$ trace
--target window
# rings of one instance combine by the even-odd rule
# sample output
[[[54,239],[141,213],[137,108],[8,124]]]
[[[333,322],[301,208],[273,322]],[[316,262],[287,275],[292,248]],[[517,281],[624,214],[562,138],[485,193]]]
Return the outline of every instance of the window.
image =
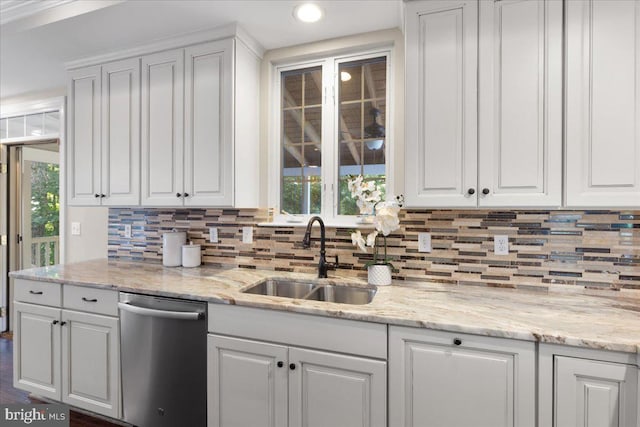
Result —
[[[365,179],[374,181],[385,191],[388,171],[387,163],[389,139],[388,109],[389,53],[385,51],[356,56],[327,58],[320,61],[282,66],[277,69],[279,104],[278,131],[279,149],[279,190],[278,201],[280,210],[293,214],[319,214],[326,218],[336,218],[359,213],[352,197],[347,188],[347,181],[354,176],[363,175]]]

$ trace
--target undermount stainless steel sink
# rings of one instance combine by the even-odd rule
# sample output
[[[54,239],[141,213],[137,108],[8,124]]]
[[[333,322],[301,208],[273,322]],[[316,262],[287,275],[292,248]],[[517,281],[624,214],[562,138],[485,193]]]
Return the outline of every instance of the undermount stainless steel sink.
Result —
[[[247,293],[261,295],[303,299],[357,305],[370,304],[378,290],[375,286],[365,286],[361,287],[348,285],[324,284],[305,281],[299,281],[284,279],[267,279],[243,291],[243,293]]]
[[[287,280],[267,279],[242,292],[261,295],[285,297],[290,298],[303,298],[314,288],[315,284],[307,282],[300,282]]]
[[[318,285],[305,299],[348,304],[360,305],[370,303],[373,299],[376,293],[377,289],[372,287],[363,288],[346,286],[326,285]]]

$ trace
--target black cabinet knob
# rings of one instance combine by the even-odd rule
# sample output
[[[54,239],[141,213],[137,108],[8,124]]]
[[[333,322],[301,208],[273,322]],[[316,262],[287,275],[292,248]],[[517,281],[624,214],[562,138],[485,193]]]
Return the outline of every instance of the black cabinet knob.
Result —
[[[453,341],[453,343],[457,346],[461,345],[462,344],[462,340],[458,338],[455,338]]]
[[[105,194],[101,194],[100,196],[101,198],[105,198],[107,196]]]
[[[99,198],[100,196],[100,194],[96,194],[98,193],[94,194],[95,199],[96,198]]]
[[[182,198],[182,194],[180,193],[176,193],[176,197],[180,198],[181,196]]]
[[[289,367],[291,370],[295,370],[296,369],[296,365],[293,363],[292,362],[289,366]]]
[[[484,195],[488,195],[490,192],[491,191],[487,188],[484,188],[482,191],[482,192]]]
[[[280,368],[281,368],[285,365],[284,364],[282,361],[278,361],[277,363],[277,367]]]
[[[184,192],[183,197],[189,197],[189,193],[185,193]]]
[[[60,322],[57,320],[53,320],[52,323],[54,325],[58,324]]]
[[[467,191],[467,192],[469,195],[473,195],[475,193],[475,189],[473,188],[469,188]]]
[[[65,326],[67,322],[66,321],[62,321],[61,324],[61,326]]]

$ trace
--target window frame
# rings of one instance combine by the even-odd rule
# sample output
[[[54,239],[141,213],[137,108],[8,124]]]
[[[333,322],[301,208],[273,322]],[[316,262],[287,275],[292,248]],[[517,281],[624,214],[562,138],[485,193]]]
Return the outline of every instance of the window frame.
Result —
[[[293,218],[281,213],[282,167],[282,84],[282,72],[322,66],[322,84],[321,169],[322,196],[320,214],[326,225],[341,227],[359,227],[357,215],[338,215],[339,181],[339,143],[338,139],[339,123],[339,68],[341,64],[362,60],[382,57],[386,57],[386,81],[385,96],[387,108],[383,125],[386,129],[385,144],[385,172],[386,200],[392,200],[394,191],[393,177],[395,130],[394,121],[395,109],[394,94],[392,90],[395,86],[393,45],[374,48],[351,50],[338,53],[329,53],[306,59],[291,59],[272,64],[272,79],[270,87],[269,105],[274,106],[269,117],[269,186],[268,200],[269,206],[274,208],[273,224],[304,225],[313,214],[298,214]]]

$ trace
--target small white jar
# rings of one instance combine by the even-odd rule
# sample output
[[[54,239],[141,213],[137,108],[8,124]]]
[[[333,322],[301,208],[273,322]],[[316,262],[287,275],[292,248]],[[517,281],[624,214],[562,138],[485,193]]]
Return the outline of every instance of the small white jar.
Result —
[[[182,245],[182,267],[196,267],[201,265],[201,245],[195,245],[192,244],[188,245]]]

